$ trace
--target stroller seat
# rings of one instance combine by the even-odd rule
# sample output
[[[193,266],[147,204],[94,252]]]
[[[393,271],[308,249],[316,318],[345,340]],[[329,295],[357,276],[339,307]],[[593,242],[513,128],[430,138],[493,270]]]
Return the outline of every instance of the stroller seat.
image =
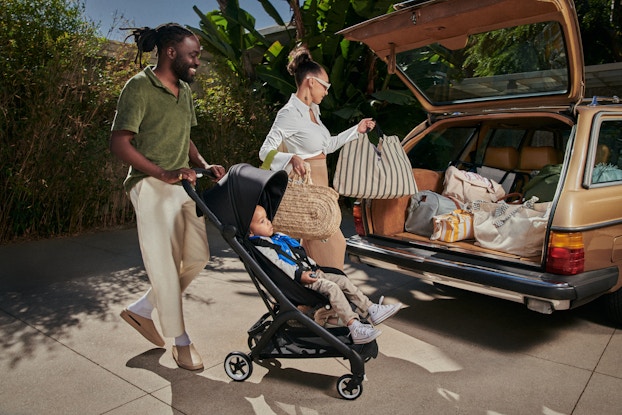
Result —
[[[268,310],[249,330],[249,347],[253,348],[252,344],[258,344],[265,330],[269,325],[266,321],[276,322],[282,312],[290,319],[279,326],[278,337],[287,340],[282,347],[275,347],[261,352],[264,357],[309,357],[320,355],[340,357],[342,353],[332,350],[323,338],[313,333],[309,327],[308,319],[313,320],[316,324],[320,324],[314,317],[317,312],[322,313],[330,309],[330,303],[327,297],[320,293],[305,287],[296,281],[292,280],[288,275],[258,250],[255,243],[244,237],[243,243],[244,247],[270,280],[288,300],[290,304],[282,304],[271,296],[261,284],[261,278],[252,267],[245,264],[247,270]],[[331,334],[360,354],[365,361],[376,357],[378,351],[376,342],[359,345],[354,344],[349,336],[349,329],[343,325],[326,328]],[[324,268],[324,272],[339,273],[345,275],[342,271],[332,268]],[[294,306],[297,311],[289,313]],[[291,356],[292,349],[297,356]]]

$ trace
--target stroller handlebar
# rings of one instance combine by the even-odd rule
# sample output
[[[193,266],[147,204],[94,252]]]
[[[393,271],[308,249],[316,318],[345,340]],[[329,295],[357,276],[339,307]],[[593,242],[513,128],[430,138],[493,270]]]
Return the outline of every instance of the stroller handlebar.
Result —
[[[211,170],[212,169],[198,168],[194,168],[192,169],[196,172],[197,178],[201,178],[206,177],[213,180],[217,177],[214,174]]]

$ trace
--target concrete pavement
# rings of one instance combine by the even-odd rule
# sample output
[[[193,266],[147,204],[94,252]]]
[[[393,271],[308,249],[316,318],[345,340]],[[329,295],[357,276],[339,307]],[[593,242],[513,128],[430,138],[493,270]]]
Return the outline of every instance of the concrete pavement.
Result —
[[[354,401],[341,400],[336,391],[336,378],[349,372],[348,362],[341,359],[280,360],[254,363],[251,378],[241,383],[230,381],[223,369],[223,360],[230,351],[248,352],[246,331],[266,310],[241,263],[211,226],[212,261],[186,292],[184,306],[188,330],[204,360],[205,371],[189,372],[176,367],[170,352],[171,338],[164,349],[153,347],[118,317],[121,310],[149,287],[142,265],[134,228],[67,238],[0,246],[0,414],[292,414],[546,414],[619,414],[622,407],[622,331],[599,317],[596,306],[546,316],[530,312],[520,305],[465,292],[440,290],[403,275],[347,263],[347,273],[374,301],[384,294],[388,302],[400,301],[409,306],[381,326],[380,356],[366,364],[367,377],[362,396]]]

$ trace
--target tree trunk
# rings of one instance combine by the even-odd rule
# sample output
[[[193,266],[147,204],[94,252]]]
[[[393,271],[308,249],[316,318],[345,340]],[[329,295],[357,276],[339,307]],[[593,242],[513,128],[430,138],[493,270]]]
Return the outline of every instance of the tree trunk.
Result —
[[[298,41],[304,38],[305,34],[304,24],[303,23],[302,16],[298,0],[288,0],[293,13],[293,18],[296,29],[296,38]]]

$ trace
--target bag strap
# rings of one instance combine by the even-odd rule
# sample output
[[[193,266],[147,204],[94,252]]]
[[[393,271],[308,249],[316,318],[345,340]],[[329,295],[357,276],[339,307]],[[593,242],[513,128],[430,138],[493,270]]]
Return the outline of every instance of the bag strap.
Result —
[[[384,133],[380,127],[378,122],[376,122],[375,128],[379,138],[384,136]]]
[[[461,203],[460,203],[458,199],[457,199],[452,196],[446,195],[442,195],[444,196],[451,200],[456,206],[457,209],[462,209],[463,207]]]
[[[372,148],[379,159],[382,157],[382,146],[384,134],[380,127],[378,123],[376,121],[375,129],[378,136],[378,145],[375,145],[369,140],[368,133],[372,129],[368,129],[365,133],[361,134],[364,138],[366,140],[370,142]]]
[[[295,247],[288,244],[293,255],[293,256],[287,253],[278,245],[264,239],[257,238],[250,239],[251,243],[257,246],[259,246],[273,249],[279,254],[296,264],[299,268],[304,269],[313,269],[310,263],[303,258],[307,255],[306,254],[302,255],[304,251],[301,251]]]
[[[507,194],[503,197],[497,200],[496,202],[504,201],[509,204],[522,204],[523,196],[523,194],[519,192],[513,192]],[[509,201],[509,200],[511,199],[515,199],[517,200]]]

